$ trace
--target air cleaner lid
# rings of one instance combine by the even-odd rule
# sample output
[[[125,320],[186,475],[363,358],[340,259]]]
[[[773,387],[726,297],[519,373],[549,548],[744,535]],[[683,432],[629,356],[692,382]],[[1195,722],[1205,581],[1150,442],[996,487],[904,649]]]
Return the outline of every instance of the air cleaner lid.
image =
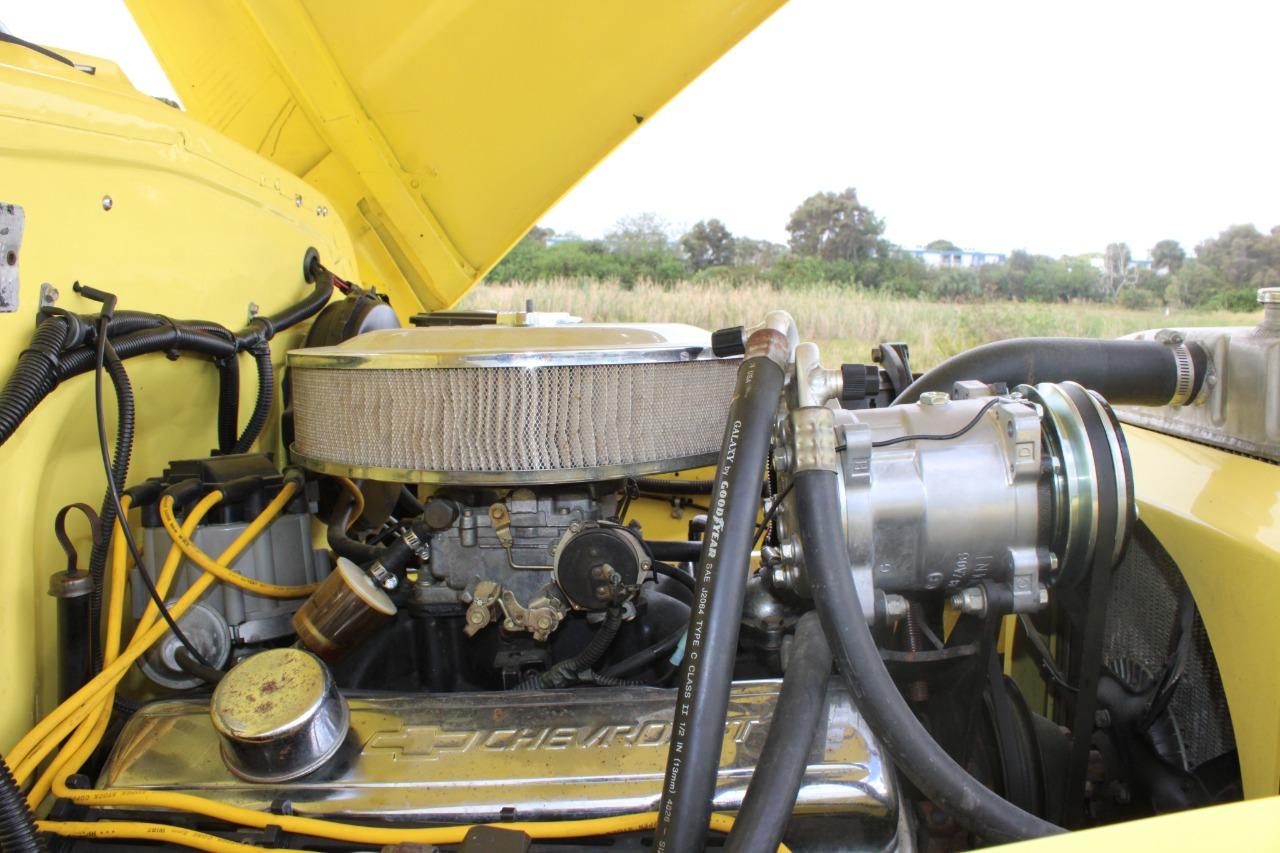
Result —
[[[342,369],[414,369],[459,367],[537,367],[567,364],[579,365],[654,362],[683,362],[714,359],[710,349],[710,334],[701,328],[682,324],[575,324],[544,326],[503,326],[437,327],[373,330],[334,346],[297,349],[287,354],[291,367]]]

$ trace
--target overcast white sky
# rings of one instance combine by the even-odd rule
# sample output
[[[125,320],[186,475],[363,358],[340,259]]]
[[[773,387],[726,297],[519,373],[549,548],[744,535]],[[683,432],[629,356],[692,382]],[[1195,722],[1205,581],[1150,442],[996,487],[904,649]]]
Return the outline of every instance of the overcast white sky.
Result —
[[[736,233],[785,242],[788,213],[811,192],[851,187],[888,222],[887,237],[906,246],[944,237],[966,247],[997,251],[1019,248],[1051,254],[1099,251],[1110,241],[1126,240],[1140,256],[1157,240],[1172,236],[1188,247],[1234,223],[1251,222],[1266,230],[1280,222],[1280,98],[1280,3],[1268,2],[863,2],[852,0],[793,0],[665,108],[543,219],[545,225],[590,236],[604,234],[620,216],[651,210],[680,229],[702,218],[719,217]],[[142,90],[172,97],[172,91],[119,0],[92,3],[69,0],[3,0],[0,20],[21,37],[114,58]]]

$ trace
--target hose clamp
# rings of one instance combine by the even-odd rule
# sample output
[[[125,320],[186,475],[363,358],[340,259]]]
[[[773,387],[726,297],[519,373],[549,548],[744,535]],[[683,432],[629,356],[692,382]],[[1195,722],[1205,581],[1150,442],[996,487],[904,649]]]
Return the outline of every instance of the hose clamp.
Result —
[[[840,467],[836,444],[834,417],[832,410],[822,406],[807,406],[793,410],[790,416],[790,432],[792,444],[791,460],[793,471],[819,470],[839,473]]]
[[[411,529],[407,529],[401,537],[406,546],[413,552],[419,561],[424,562],[430,560],[430,547]]]
[[[1177,373],[1174,393],[1166,405],[1181,406],[1191,403],[1195,382],[1195,369],[1193,360],[1182,333],[1175,330],[1164,329],[1156,334],[1156,340],[1169,347],[1174,359]]]

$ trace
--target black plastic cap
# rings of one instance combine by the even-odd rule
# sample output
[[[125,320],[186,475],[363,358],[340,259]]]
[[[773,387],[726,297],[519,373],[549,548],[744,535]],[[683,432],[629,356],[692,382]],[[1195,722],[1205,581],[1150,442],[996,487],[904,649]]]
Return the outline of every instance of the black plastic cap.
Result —
[[[842,378],[842,390],[840,396],[841,403],[851,403],[860,401],[878,395],[880,388],[879,368],[874,365],[852,364],[843,364],[841,368]]]
[[[744,327],[736,326],[718,330],[712,333],[712,351],[718,357],[724,358],[745,355]]]

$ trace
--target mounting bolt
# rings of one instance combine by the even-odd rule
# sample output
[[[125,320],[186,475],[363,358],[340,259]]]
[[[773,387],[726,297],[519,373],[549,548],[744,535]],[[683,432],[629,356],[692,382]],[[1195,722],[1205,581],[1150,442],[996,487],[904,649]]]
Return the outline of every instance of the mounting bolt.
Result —
[[[771,569],[770,579],[772,586],[778,589],[785,589],[789,587],[790,583],[790,576],[786,569],[781,565],[776,565]]]
[[[294,199],[296,207],[302,207],[303,201],[301,194],[297,194]]]
[[[981,587],[970,587],[952,595],[950,600],[952,607],[963,613],[973,615],[984,615],[987,609],[986,591]]]
[[[923,407],[939,407],[947,405],[951,399],[948,393],[940,391],[927,391],[920,394],[918,404]]]
[[[909,603],[902,595],[896,594],[886,594],[884,601],[886,620],[895,621],[903,617],[907,614],[909,607]]]
[[[112,209],[113,205],[113,198],[109,195],[104,195],[101,202],[104,211],[108,211]]]
[[[1046,606],[1049,602],[1049,592],[1047,588],[1041,587],[1038,594],[1038,601],[1041,606]]]
[[[39,295],[39,303],[41,307],[46,307],[54,305],[60,296],[59,291],[51,284],[46,282],[41,284]]]

